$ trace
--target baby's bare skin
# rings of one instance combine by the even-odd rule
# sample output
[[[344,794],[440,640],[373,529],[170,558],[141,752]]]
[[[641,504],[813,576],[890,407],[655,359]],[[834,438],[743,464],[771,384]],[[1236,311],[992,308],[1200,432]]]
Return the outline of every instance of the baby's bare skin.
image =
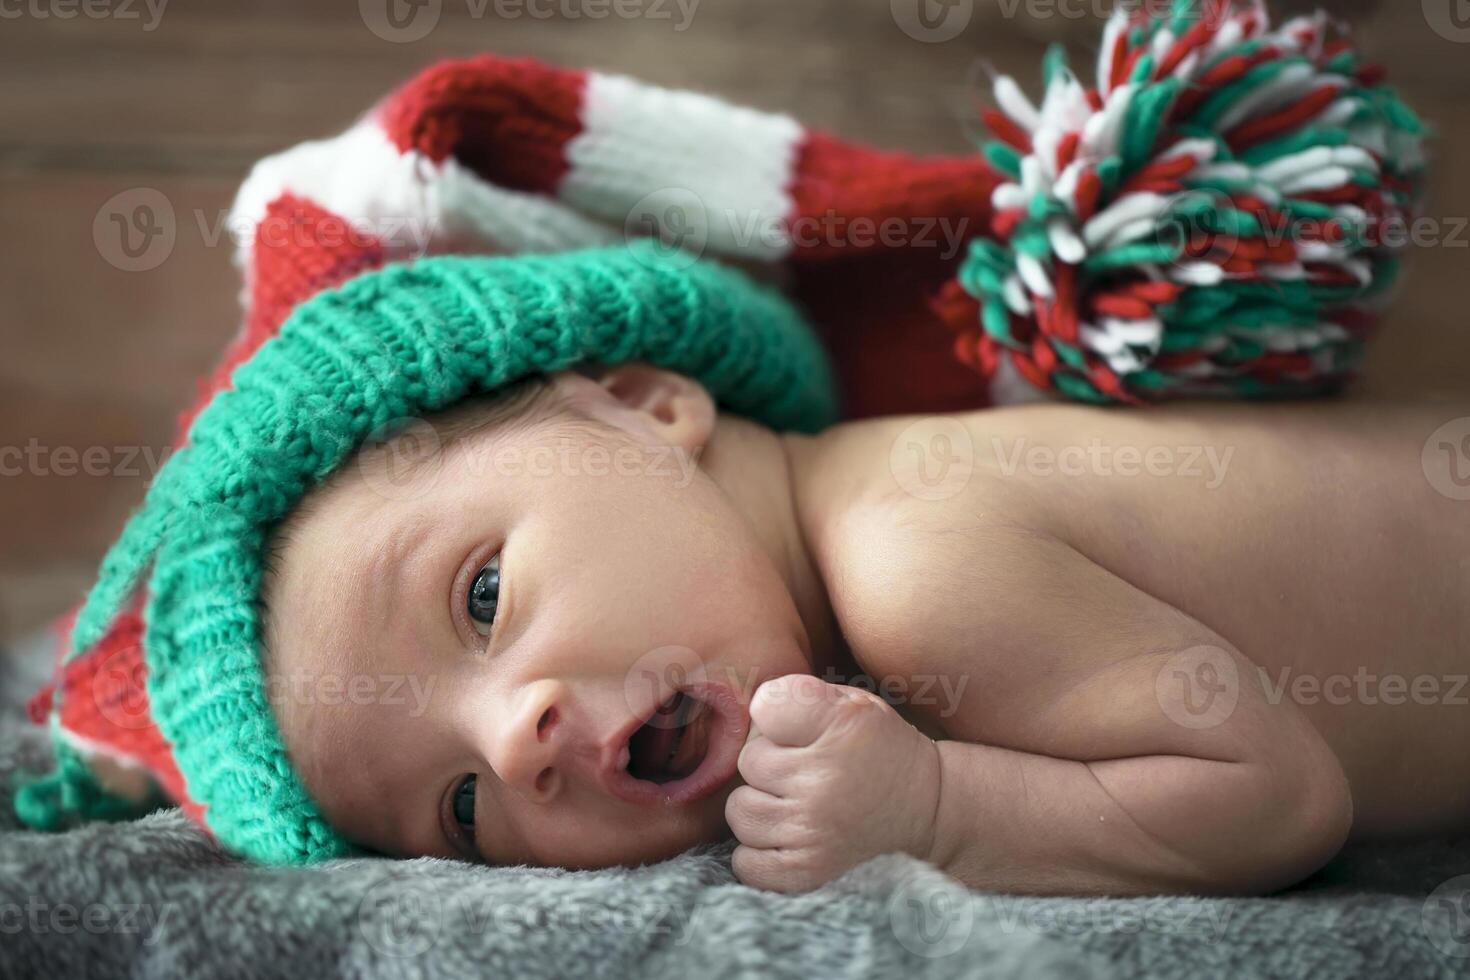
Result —
[[[1345,839],[1461,830],[1470,820],[1470,614],[1470,506],[1436,490],[1420,461],[1428,437],[1467,407],[1336,404],[1175,408],[1141,413],[1048,405],[977,413],[948,420],[893,419],[847,426],[791,446],[798,516],[856,663],[876,679],[941,677],[957,695],[903,706],[907,715],[939,739],[944,791],[930,856],[973,885],[1021,891],[1255,891],[1288,884],[1322,864]]]

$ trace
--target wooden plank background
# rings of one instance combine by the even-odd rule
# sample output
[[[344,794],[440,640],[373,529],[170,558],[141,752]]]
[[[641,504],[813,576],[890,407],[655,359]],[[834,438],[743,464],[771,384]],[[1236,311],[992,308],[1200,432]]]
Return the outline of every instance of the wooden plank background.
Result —
[[[877,144],[921,151],[965,152],[972,144],[967,122],[984,62],[1032,81],[1046,43],[1066,39],[1076,51],[1095,50],[1101,0],[957,0],[971,12],[966,29],[943,44],[918,42],[899,29],[889,0],[671,0],[633,0],[642,17],[609,16],[606,0],[426,0],[439,17],[425,37],[409,43],[383,39],[367,27],[388,0],[260,0],[248,3],[142,0],[13,0],[0,7],[0,212],[6,220],[0,267],[0,445],[26,452],[20,474],[0,476],[0,638],[35,627],[78,600],[168,442],[173,418],[238,322],[232,240],[220,224],[238,181],[257,157],[338,130],[387,89],[435,58],[491,51],[632,74],[652,82],[701,89]],[[1442,17],[1420,2],[1328,4],[1358,21],[1361,41],[1439,129],[1436,182],[1428,210],[1448,232],[1469,213],[1470,130],[1470,30],[1458,30],[1445,0]],[[1470,342],[1461,325],[1470,231],[1421,251],[1371,366],[1372,388],[1397,391],[1465,388]],[[175,241],[165,260],[144,271],[121,270],[98,214],[115,194],[160,193],[175,216]]]

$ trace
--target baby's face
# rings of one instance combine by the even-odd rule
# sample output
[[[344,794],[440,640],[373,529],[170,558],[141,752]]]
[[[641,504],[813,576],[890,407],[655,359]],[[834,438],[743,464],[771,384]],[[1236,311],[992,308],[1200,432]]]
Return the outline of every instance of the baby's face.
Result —
[[[382,455],[346,463],[353,471],[310,501],[287,536],[268,597],[270,610],[269,693],[294,765],[330,823],[353,842],[383,853],[582,867],[654,860],[726,835],[722,806],[736,779],[735,761],[748,730],[747,703],[761,680],[809,668],[805,632],[782,576],[720,487],[691,461],[715,424],[704,390],[684,379],[636,366],[596,382],[576,375],[556,375],[551,390],[582,415],[558,407],[475,433],[390,479]]]

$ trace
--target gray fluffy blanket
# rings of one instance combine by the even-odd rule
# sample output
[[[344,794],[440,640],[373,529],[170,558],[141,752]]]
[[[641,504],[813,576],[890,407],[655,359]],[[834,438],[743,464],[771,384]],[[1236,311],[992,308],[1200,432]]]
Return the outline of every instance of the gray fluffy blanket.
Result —
[[[370,976],[625,977],[943,977],[1429,977],[1470,975],[1470,840],[1364,850],[1345,855],[1310,883],[1279,896],[1239,900],[1172,898],[1122,900],[1022,899],[967,891],[921,863],[894,856],[873,861],[811,896],[789,897],[753,891],[733,881],[726,847],[691,853],[658,866],[591,873],[472,866],[436,860],[344,860],[308,870],[251,868],[230,860],[176,811],[162,811],[132,823],[88,826],[57,836],[20,830],[10,810],[11,778],[16,769],[41,770],[49,764],[42,733],[26,721],[19,702],[35,685],[37,656],[0,658],[0,848],[0,976]]]

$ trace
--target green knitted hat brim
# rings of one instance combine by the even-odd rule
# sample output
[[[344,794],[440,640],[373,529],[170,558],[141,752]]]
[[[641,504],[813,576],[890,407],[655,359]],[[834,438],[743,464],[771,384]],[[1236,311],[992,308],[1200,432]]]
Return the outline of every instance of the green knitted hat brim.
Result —
[[[351,852],[348,844],[328,825],[292,770],[267,697],[260,660],[259,595],[264,544],[271,529],[367,438],[392,421],[431,413],[528,376],[584,364],[644,361],[696,378],[724,408],[779,429],[818,430],[836,419],[835,391],[825,353],[802,319],[783,299],[733,271],[643,243],[621,248],[534,258],[438,257],[368,273],[301,305],[276,335],[234,372],[231,388],[218,394],[193,423],[187,445],[170,457],[109,555],[75,626],[72,649],[83,651],[99,640],[149,566],[146,624],[147,692],[156,723],[171,744],[190,796],[205,806],[205,821],[224,846],[257,862],[302,864]]]

